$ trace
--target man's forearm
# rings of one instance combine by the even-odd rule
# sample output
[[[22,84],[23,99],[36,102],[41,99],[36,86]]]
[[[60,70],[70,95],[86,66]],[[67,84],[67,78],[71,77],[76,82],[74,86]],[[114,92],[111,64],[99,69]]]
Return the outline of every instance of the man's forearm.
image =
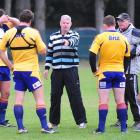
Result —
[[[5,52],[0,50],[0,57],[5,64],[12,70],[13,69],[13,65],[6,55]]]
[[[8,20],[14,24],[14,26],[16,26],[20,24],[20,23],[19,19],[12,17],[8,17]]]
[[[96,66],[96,54],[91,52],[90,51],[89,57],[89,61],[92,72],[95,73],[97,71]]]

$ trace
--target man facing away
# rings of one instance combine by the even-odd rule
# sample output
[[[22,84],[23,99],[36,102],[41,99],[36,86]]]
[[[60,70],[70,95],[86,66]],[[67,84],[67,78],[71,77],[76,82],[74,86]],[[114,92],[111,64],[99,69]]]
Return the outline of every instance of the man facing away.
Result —
[[[121,132],[123,133],[127,132],[126,121],[126,116],[127,112],[126,105],[124,99],[125,85],[124,64],[124,60],[125,62],[125,66],[126,68],[129,63],[130,50],[130,46],[126,38],[115,30],[115,19],[113,16],[109,15],[105,17],[104,16],[103,24],[103,28],[104,32],[98,35],[97,36],[93,42],[91,47],[90,50],[90,61],[91,69],[94,75],[98,77],[98,85],[99,105],[99,120],[98,127],[95,132],[96,133],[103,133],[105,132],[105,128],[106,118],[108,111],[108,103],[109,93],[112,88],[114,90],[113,91],[115,99],[117,106],[117,110],[119,118],[119,120],[121,123]],[[96,56],[99,55],[98,62],[98,68],[96,65]]]
[[[50,118],[50,122],[52,126],[52,127],[56,127],[60,122],[60,115],[61,101],[61,97],[63,93],[63,89],[65,85],[66,89],[70,103],[73,115],[77,125],[81,128],[85,128],[86,126],[87,121],[86,117],[85,108],[84,108],[81,95],[79,78],[78,71],[79,60],[78,55],[78,49],[79,35],[78,33],[71,30],[70,29],[72,24],[71,17],[68,15],[62,15],[60,21],[60,31],[54,33],[50,36],[50,40],[48,46],[48,53],[46,57],[45,71],[44,73],[46,78],[48,77],[48,73],[51,66],[53,70],[51,76],[51,97]]]
[[[28,132],[23,123],[23,104],[25,93],[27,89],[31,92],[32,92],[36,103],[36,112],[40,120],[41,126],[41,132],[48,133],[54,133],[55,131],[51,129],[48,128],[46,117],[46,110],[44,98],[43,88],[42,83],[40,78],[38,58],[38,53],[43,54],[47,53],[46,52],[46,47],[40,36],[39,32],[37,30],[30,27],[31,23],[33,19],[34,15],[31,10],[23,10],[20,15],[20,22],[19,26],[17,26],[7,31],[4,36],[0,45],[0,54],[1,58],[8,67],[12,70],[13,70],[14,77],[13,79],[15,83],[15,96],[14,113],[18,128],[18,133],[26,133]],[[10,46],[11,51],[13,59],[13,65],[11,62],[6,56],[5,53],[7,45]]]
[[[10,94],[10,69],[5,65],[1,59],[0,60],[0,127],[11,127],[15,126],[11,124],[10,125],[9,120],[6,120],[6,114],[8,103],[9,98]],[[18,25],[20,23],[18,19],[16,18],[10,17],[7,15],[6,14],[4,10],[2,9],[0,9],[0,42],[3,37],[4,33],[11,28]],[[7,52],[6,53],[7,55]]]

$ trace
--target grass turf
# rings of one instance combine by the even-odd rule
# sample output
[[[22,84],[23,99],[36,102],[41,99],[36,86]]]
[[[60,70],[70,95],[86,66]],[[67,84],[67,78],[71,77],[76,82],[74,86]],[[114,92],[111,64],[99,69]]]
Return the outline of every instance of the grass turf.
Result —
[[[115,109],[116,107],[112,93],[110,95],[109,111],[106,124],[106,133],[101,135],[93,134],[93,129],[94,131],[97,127],[98,121],[98,95],[96,89],[96,79],[91,73],[89,65],[87,61],[82,61],[80,64],[79,71],[82,95],[87,115],[88,122],[87,127],[86,129],[79,129],[76,125],[73,118],[68,99],[65,89],[62,97],[61,112],[61,122],[58,129],[58,133],[50,135],[51,134],[41,134],[40,131],[40,124],[37,116],[35,110],[35,103],[32,94],[27,92],[25,97],[24,110],[25,108],[24,115],[24,123],[26,128],[28,129],[29,133],[20,135],[17,132],[16,128],[0,128],[0,140],[54,140],[129,140],[139,140],[140,134],[139,132],[135,132],[130,128],[128,128],[128,134],[121,134],[119,129],[117,128],[110,128],[110,124],[114,123],[116,120],[116,114]],[[9,119],[11,123],[16,124],[14,117],[13,111],[14,97],[13,83],[12,82],[11,89],[11,93],[7,114],[7,119]],[[43,79],[44,83],[45,98],[47,105],[47,117],[49,113],[50,97],[50,79],[47,80]],[[132,116],[129,109],[129,115],[128,126],[131,126],[133,122]],[[44,68],[41,64],[41,66],[42,72]],[[52,73],[50,72],[49,76]]]

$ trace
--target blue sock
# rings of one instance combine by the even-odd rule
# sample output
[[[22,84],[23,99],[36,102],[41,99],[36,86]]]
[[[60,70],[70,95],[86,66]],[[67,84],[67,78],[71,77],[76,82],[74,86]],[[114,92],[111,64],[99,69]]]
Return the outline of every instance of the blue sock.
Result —
[[[36,109],[36,112],[40,120],[41,126],[42,128],[47,129],[48,128],[46,116],[46,108],[40,108]]]
[[[99,122],[98,127],[99,131],[104,132],[105,130],[106,117],[108,112],[108,109],[99,109]]]
[[[23,106],[21,105],[15,105],[14,108],[14,113],[18,127],[18,129],[23,129],[24,128],[23,123]]]
[[[121,123],[121,131],[125,131],[127,128],[126,122],[127,114],[127,109],[125,108],[123,109],[117,109],[117,111],[120,123]]]
[[[4,122],[5,120],[6,111],[8,104],[8,102],[0,102],[0,123]]]

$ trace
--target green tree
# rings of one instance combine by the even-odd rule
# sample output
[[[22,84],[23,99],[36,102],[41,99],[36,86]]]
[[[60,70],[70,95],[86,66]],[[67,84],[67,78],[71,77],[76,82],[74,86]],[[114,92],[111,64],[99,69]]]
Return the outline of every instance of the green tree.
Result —
[[[35,0],[35,27],[39,30],[41,31],[45,31],[46,27],[45,26],[46,17],[45,19],[46,16],[45,15],[45,9],[46,7],[45,0]]]
[[[11,13],[12,0],[5,0],[4,3],[5,1],[4,6],[4,10],[5,8],[7,13],[10,17]]]
[[[17,17],[19,17],[20,12],[25,9],[31,9],[31,4],[30,0],[16,0],[15,9],[16,18]]]
[[[134,20],[135,10],[135,0],[128,0],[127,5],[127,10],[131,18],[131,20],[134,24]]]

